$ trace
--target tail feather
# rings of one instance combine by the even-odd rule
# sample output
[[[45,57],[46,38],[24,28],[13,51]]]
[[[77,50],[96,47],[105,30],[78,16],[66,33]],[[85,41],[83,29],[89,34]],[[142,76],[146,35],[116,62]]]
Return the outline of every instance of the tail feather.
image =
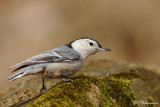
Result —
[[[10,67],[8,68],[11,69],[16,68],[24,65],[25,64],[27,63],[24,61],[23,62],[17,63],[17,64]]]
[[[14,68],[13,72],[12,70],[11,73],[12,73],[19,70],[23,68],[25,68],[31,65],[32,64],[29,64],[25,61],[22,62],[17,64],[10,67],[9,69],[13,69]]]
[[[24,67],[23,66],[19,68],[15,69],[18,70],[20,70],[8,78],[7,79],[11,81],[15,80],[23,76],[31,74],[35,74],[41,72],[42,70],[42,66],[46,66],[43,64],[39,64],[35,65]]]
[[[16,80],[16,79],[21,77],[25,75],[25,73],[22,69],[22,71],[20,71],[11,76],[7,78],[8,80],[12,81]]]
[[[10,72],[12,73],[21,69],[29,66],[30,65],[25,65],[21,66]]]

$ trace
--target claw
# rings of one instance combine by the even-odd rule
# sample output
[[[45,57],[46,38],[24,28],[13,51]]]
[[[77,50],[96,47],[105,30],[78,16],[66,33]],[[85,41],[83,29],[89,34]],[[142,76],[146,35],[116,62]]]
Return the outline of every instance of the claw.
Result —
[[[68,78],[64,78],[63,81],[66,83],[72,81],[73,79]]]

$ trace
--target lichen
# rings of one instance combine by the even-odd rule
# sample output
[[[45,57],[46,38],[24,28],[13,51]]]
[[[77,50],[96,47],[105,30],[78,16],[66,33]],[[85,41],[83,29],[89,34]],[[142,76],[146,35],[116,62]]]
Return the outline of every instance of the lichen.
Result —
[[[74,107],[78,105],[80,106],[93,107],[95,106],[93,101],[88,97],[87,92],[91,91],[94,85],[99,88],[100,92],[100,96],[98,102],[100,106],[118,106],[116,105],[123,106],[138,106],[133,104],[133,101],[136,100],[136,99],[130,86],[133,83],[129,80],[127,80],[120,78],[110,77],[106,78],[94,77],[86,75],[78,75],[71,78],[76,79],[68,83],[61,82],[46,92],[38,98],[33,101],[27,105],[25,106],[29,107],[33,107],[31,106],[38,107],[39,107],[39,105],[43,106],[47,106],[66,107]]]

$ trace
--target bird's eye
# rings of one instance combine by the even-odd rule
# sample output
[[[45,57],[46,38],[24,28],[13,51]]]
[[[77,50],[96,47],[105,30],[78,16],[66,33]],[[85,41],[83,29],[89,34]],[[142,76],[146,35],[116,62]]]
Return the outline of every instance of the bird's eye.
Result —
[[[93,43],[91,42],[89,42],[90,46],[93,46]]]

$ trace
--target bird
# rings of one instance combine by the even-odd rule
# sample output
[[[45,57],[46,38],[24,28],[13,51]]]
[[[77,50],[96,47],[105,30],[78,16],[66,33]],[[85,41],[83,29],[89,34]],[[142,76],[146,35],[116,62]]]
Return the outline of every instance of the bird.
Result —
[[[17,72],[11,76],[7,78],[9,81],[13,81],[21,77],[28,75],[40,75],[42,79],[42,87],[40,91],[41,92],[44,90],[46,90],[46,88],[44,80],[45,77],[53,78],[54,79],[61,78],[67,81],[71,75],[75,74],[82,66],[86,60],[86,58],[90,55],[94,54],[99,51],[111,51],[111,49],[103,47],[100,44],[97,40],[91,38],[85,37],[83,37],[75,40],[69,43],[53,49],[43,52],[37,55],[33,56],[28,59],[17,64],[9,68],[11,69],[15,69],[11,71],[13,72]]]

